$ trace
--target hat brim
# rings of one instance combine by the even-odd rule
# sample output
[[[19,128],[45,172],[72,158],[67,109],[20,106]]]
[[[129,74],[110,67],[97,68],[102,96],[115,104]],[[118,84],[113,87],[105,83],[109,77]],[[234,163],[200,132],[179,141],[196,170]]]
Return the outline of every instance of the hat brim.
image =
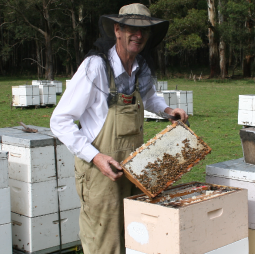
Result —
[[[155,48],[164,38],[168,30],[169,25],[169,21],[164,20],[151,17],[144,16],[138,15],[104,15],[100,17],[99,22],[99,26],[101,26],[103,30],[102,32],[104,32],[107,37],[111,39],[115,38],[114,30],[113,28],[115,23],[126,24],[124,25],[143,27],[151,27],[150,44],[150,48]]]

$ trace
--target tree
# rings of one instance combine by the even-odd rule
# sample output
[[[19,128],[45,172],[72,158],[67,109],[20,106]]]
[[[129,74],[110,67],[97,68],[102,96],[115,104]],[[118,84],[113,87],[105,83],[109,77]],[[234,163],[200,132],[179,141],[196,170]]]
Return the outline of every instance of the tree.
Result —
[[[205,8],[197,9],[199,1],[187,0],[182,0],[178,1],[174,0],[159,0],[150,6],[150,9],[153,15],[157,17],[169,20],[170,24],[169,27],[168,32],[165,38],[165,50],[164,54],[173,56],[180,55],[184,52],[193,52],[199,48],[205,46],[204,39],[204,34],[207,27],[207,16]],[[157,53],[162,55],[162,49]]]
[[[255,55],[255,47],[254,40],[255,32],[254,28],[255,14],[255,8],[254,4],[250,1],[227,0],[225,4],[221,6],[221,11],[225,17],[224,22],[219,26],[220,33],[223,39],[231,48],[237,65],[238,62],[242,62],[243,72],[244,77],[251,77],[251,62]]]
[[[216,35],[216,13],[215,0],[207,0],[208,6],[208,16],[209,26],[208,30],[209,46],[209,50],[210,70],[210,76],[211,78],[220,74],[219,61],[218,41]]]

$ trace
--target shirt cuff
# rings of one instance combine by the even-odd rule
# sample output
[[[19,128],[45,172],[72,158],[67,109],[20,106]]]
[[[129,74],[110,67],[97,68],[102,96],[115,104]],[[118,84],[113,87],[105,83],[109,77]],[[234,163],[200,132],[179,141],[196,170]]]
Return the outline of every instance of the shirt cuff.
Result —
[[[99,152],[93,145],[89,144],[87,144],[86,147],[85,147],[79,152],[75,154],[77,157],[82,159],[89,163],[93,160],[93,159]]]

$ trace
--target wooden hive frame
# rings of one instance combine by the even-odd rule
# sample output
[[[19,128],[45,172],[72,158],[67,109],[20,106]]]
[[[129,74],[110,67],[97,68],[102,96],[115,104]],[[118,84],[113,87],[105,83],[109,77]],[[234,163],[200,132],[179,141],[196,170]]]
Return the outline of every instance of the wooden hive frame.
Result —
[[[139,188],[148,196],[151,198],[155,197],[179,179],[208,154],[211,152],[211,148],[189,128],[179,120],[175,123],[168,126],[145,144],[144,144],[128,156],[125,160],[121,162],[121,166],[127,178]],[[192,146],[188,143],[192,139]],[[157,157],[161,153],[161,160]],[[164,158],[169,158],[166,163]],[[138,172],[133,172],[134,167]],[[148,175],[153,178],[147,178]],[[169,164],[169,168],[165,167]],[[165,153],[161,152],[162,149]],[[145,177],[148,180],[144,180]]]

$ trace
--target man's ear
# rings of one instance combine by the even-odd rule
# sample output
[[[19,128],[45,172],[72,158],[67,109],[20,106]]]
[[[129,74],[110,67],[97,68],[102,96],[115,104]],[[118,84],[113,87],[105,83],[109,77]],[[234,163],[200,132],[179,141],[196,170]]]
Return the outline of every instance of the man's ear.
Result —
[[[114,24],[114,32],[117,40],[120,36],[120,27],[118,23]]]

